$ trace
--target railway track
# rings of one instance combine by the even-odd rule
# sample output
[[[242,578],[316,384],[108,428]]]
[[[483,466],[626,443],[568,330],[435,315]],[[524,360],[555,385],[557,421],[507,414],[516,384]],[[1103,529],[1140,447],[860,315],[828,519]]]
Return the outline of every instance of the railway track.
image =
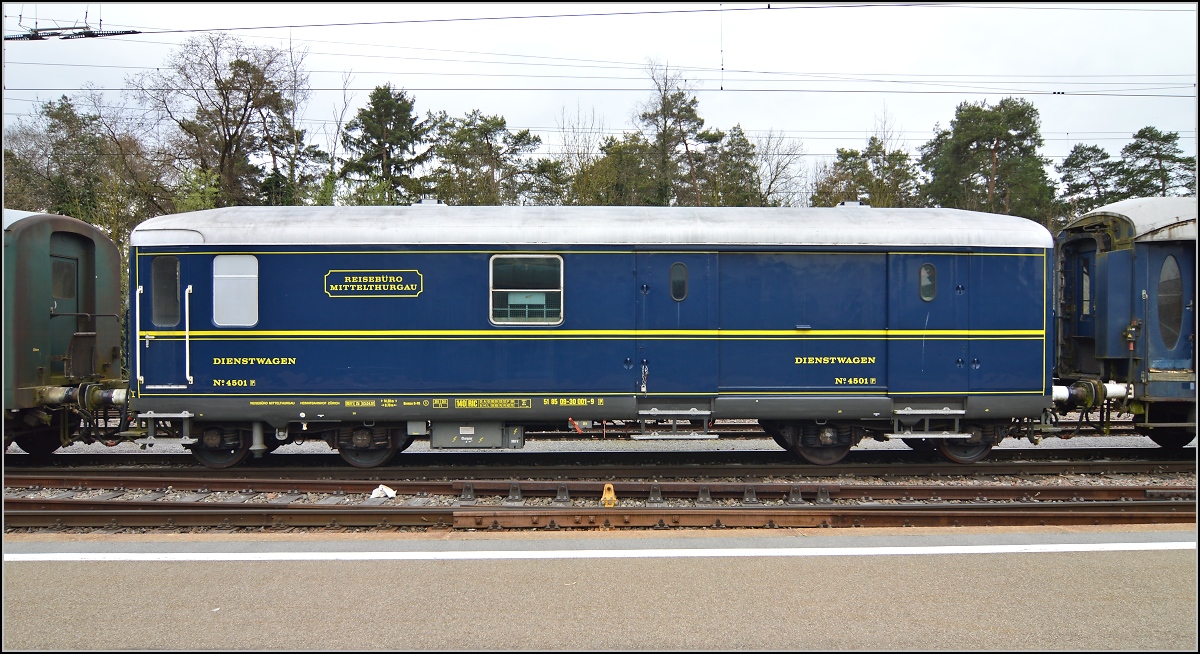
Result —
[[[125,528],[242,527],[435,527],[467,529],[539,529],[586,528],[925,526],[1166,523],[1195,521],[1195,486],[1012,484],[974,485],[797,483],[785,482],[482,480],[475,479],[419,480],[380,484],[378,480],[191,477],[177,476],[120,477],[79,473],[62,475],[22,474],[5,476],[4,518],[8,528],[59,527]]]
[[[200,466],[187,454],[6,456],[4,512],[7,528],[189,529],[194,528],[413,528],[500,529],[914,526],[1157,523],[1195,521],[1195,489],[1194,485],[1195,449],[1124,448],[995,450],[991,459],[966,467],[908,450],[862,450],[833,466],[802,465],[782,451],[634,452],[421,452],[403,454],[398,465],[367,469],[346,467],[335,454],[272,455],[247,465],[218,471]],[[1156,485],[1110,484],[1148,476]],[[382,485],[394,496],[370,497]],[[1104,477],[1104,485],[1087,482]]]

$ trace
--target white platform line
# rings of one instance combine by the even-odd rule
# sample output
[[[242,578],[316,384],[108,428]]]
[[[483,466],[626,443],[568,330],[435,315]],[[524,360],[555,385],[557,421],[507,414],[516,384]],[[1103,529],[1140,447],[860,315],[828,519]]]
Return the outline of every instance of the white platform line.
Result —
[[[229,561],[275,561],[468,560],[620,559],[670,558],[884,556],[993,554],[1181,550],[1197,549],[1196,541],[1179,542],[1107,543],[894,547],[721,548],[717,549],[682,548],[678,549],[633,549],[421,551],[255,552],[96,552],[58,553],[4,553],[4,562],[51,562],[121,561],[140,562]]]

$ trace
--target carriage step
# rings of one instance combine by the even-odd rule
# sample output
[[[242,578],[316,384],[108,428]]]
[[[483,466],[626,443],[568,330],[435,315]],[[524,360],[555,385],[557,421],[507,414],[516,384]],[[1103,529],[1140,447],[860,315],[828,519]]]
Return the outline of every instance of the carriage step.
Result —
[[[649,432],[644,434],[633,434],[629,437],[633,440],[699,440],[718,439],[717,435],[713,433],[689,432]]]
[[[896,439],[968,439],[973,438],[972,434],[942,432],[937,433],[925,432],[913,432],[911,433],[890,433],[884,434],[887,438]]]
[[[966,415],[966,409],[950,409],[948,406],[940,409],[914,409],[910,407],[906,407],[903,409],[899,409],[892,411],[896,415],[925,416],[948,415]]]

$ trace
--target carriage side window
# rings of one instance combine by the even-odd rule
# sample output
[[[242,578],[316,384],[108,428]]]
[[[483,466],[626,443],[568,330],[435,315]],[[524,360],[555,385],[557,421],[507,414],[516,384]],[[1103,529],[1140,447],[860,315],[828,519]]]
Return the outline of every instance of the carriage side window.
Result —
[[[491,321],[495,324],[529,324],[556,325],[562,322],[562,302],[563,274],[562,257],[555,255],[496,255],[491,258],[490,283]]]
[[[1091,291],[1089,259],[1081,259],[1080,277],[1081,317],[1091,315]]]
[[[219,326],[252,326],[257,324],[259,315],[258,272],[258,261],[254,255],[219,255],[214,258],[213,267],[213,322]]]
[[[921,266],[919,273],[919,293],[922,300],[929,303],[935,299],[937,291],[937,277],[936,268],[933,264],[927,263]]]
[[[152,259],[151,266],[151,317],[154,325],[160,327],[171,327],[177,325],[180,320],[180,263],[178,257],[172,256],[157,256]]]
[[[1158,319],[1160,332],[1164,346],[1168,350],[1174,350],[1181,332],[1183,317],[1183,293],[1181,272],[1175,257],[1168,255],[1164,261],[1160,273],[1157,296]]]
[[[51,285],[52,297],[56,299],[76,299],[76,267],[74,261],[55,257],[52,261],[52,274]]]
[[[682,263],[674,263],[670,270],[670,291],[672,299],[678,302],[682,301],[686,298],[688,287],[688,273],[686,265]]]

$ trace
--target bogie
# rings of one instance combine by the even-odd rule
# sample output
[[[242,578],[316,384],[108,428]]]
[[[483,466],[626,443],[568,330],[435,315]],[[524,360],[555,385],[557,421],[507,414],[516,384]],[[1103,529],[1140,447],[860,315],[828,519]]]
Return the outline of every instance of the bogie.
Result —
[[[407,448],[412,443],[412,437],[406,435],[403,429],[391,429],[380,427],[369,427],[364,425],[352,428],[343,428],[331,433],[327,438],[330,443],[338,452],[340,457],[352,466],[362,468],[371,468],[386,464],[400,451]]]
[[[219,469],[232,467],[244,461],[250,453],[251,439],[247,429],[216,426],[206,426],[199,429],[200,433],[196,443],[189,445],[194,458],[207,467]]]

